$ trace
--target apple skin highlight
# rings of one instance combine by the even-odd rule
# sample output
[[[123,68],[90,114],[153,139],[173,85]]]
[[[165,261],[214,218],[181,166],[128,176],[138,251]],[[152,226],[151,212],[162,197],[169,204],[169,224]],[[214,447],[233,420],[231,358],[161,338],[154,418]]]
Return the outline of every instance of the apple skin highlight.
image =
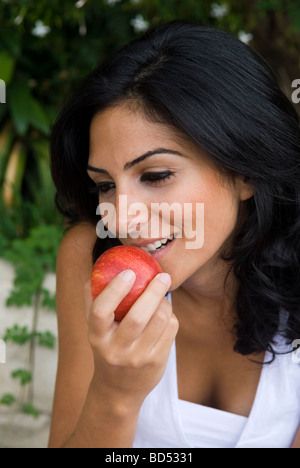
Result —
[[[96,298],[113,278],[122,271],[129,269],[135,272],[136,278],[134,283],[131,289],[125,298],[121,302],[115,311],[115,321],[121,321],[127,313],[133,304],[143,292],[152,279],[158,274],[163,272],[160,265],[150,254],[140,248],[132,246],[115,246],[104,252],[95,263],[91,275],[91,291],[92,299],[95,300]]]

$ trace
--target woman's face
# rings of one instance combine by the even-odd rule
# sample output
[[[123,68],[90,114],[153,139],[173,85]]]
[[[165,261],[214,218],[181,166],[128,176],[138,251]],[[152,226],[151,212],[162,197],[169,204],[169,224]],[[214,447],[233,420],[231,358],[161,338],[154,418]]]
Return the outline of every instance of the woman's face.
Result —
[[[230,183],[224,179],[200,149],[191,141],[182,137],[172,129],[164,125],[148,121],[140,112],[131,110],[124,104],[104,111],[96,115],[92,122],[90,133],[90,149],[88,174],[98,186],[100,207],[104,222],[112,232],[115,228],[117,236],[124,245],[134,245],[151,251],[163,270],[172,276],[172,291],[184,283],[195,285],[208,280],[217,274],[219,268],[225,268],[220,259],[222,247],[235,227],[240,203],[253,195],[251,189],[240,177]],[[110,206],[115,213],[114,221],[108,213]],[[165,242],[168,236],[177,235],[174,240]]]

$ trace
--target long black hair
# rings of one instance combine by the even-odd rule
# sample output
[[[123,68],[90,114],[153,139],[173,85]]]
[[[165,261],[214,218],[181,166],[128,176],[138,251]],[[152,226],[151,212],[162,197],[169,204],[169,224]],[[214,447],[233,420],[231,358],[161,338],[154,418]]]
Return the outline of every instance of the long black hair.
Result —
[[[71,99],[62,109],[53,128],[51,143],[51,169],[57,189],[59,207],[74,220],[88,220],[94,224],[100,220],[96,215],[98,200],[86,171],[89,153],[89,134],[91,122],[96,113],[123,102],[132,103],[151,120],[169,125],[186,135],[208,154],[219,169],[230,176],[243,175],[253,186],[255,196],[241,204],[240,214],[230,247],[223,255],[238,281],[239,287],[236,300],[238,314],[235,350],[244,355],[268,350],[275,355],[273,340],[279,328],[289,344],[300,335],[300,136],[298,117],[291,103],[281,90],[272,71],[263,58],[248,46],[222,30],[176,21],[151,31],[119,50],[108,60],[100,65],[86,77]],[[118,239],[98,239],[94,251],[94,259],[105,249],[120,243]]]

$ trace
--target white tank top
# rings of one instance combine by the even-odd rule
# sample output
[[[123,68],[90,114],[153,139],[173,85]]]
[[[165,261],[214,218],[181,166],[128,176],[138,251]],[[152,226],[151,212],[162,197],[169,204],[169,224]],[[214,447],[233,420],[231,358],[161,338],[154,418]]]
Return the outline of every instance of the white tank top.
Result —
[[[300,422],[300,366],[292,358],[292,353],[277,355],[273,363],[263,366],[254,402],[248,418],[192,403],[180,400],[178,396],[176,353],[176,343],[174,342],[170,352],[168,363],[163,377],[159,383],[147,397],[141,408],[133,447],[140,448],[288,448],[292,445]],[[285,350],[279,339],[276,350]],[[265,357],[266,362],[271,360],[271,355],[268,351]],[[168,295],[170,302],[172,298]]]

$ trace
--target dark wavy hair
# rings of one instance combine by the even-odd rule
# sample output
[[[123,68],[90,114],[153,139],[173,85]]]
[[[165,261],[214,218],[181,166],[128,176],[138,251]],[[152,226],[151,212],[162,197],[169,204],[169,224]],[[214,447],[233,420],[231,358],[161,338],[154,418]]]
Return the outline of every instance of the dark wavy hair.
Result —
[[[300,135],[298,116],[293,106],[280,89],[274,74],[264,59],[251,48],[220,29],[175,21],[153,30],[119,50],[108,60],[100,65],[85,78],[72,97],[63,107],[54,125],[51,140],[51,168],[57,191],[57,200],[60,208],[72,221],[87,220],[95,224],[100,220],[96,213],[98,198],[93,191],[93,184],[86,172],[89,153],[89,137],[90,125],[95,114],[109,107],[125,102],[133,104],[151,120],[166,124],[187,136],[206,152],[219,169],[230,177],[241,175],[250,180],[255,192],[251,199],[241,203],[240,213],[230,247],[223,255],[238,281],[236,304],[238,314],[235,350],[244,355],[269,350],[275,358],[274,339],[279,330],[289,345],[300,336]],[[98,239],[94,251],[94,259],[107,248],[120,243],[118,239]]]

